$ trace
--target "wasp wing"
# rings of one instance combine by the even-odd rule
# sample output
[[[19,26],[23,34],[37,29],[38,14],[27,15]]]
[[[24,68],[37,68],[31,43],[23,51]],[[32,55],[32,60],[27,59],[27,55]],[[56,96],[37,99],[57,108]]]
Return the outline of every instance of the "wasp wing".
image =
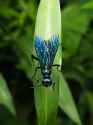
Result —
[[[55,36],[52,36],[50,40],[48,41],[50,41],[48,45],[49,46],[48,49],[49,47],[50,58],[51,62],[50,63],[51,67],[53,64],[53,62],[57,52],[59,44],[59,37],[54,35]]]
[[[57,36],[52,36],[50,40],[49,41],[45,41],[40,37],[35,37],[35,46],[36,52],[40,62],[41,67],[45,67],[46,66],[51,67],[53,63],[56,53],[58,49],[59,43],[59,37]]]
[[[41,67],[46,67],[44,66],[49,65],[49,61],[50,63],[49,59],[50,61],[49,57],[50,59],[49,54],[48,47],[45,41],[40,37],[35,37],[35,47],[37,55],[38,56]]]

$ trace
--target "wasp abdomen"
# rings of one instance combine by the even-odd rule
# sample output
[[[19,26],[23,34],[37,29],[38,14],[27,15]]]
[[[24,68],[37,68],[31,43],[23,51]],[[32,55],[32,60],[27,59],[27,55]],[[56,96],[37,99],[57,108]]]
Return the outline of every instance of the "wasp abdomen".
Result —
[[[43,77],[42,84],[46,87],[51,86],[52,82],[51,77],[51,71],[47,69],[45,69],[42,71]]]

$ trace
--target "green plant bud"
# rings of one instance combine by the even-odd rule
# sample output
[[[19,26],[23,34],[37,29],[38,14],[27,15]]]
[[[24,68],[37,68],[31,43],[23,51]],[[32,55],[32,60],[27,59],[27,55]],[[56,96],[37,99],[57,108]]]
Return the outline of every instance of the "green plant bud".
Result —
[[[35,37],[38,36],[40,37],[47,42],[50,42],[47,40],[50,40],[53,35],[58,36],[59,36],[59,42],[61,45],[61,18],[60,5],[59,0],[41,0],[38,10],[36,21],[35,32]],[[62,56],[61,55],[62,51],[60,46],[57,52],[56,57],[54,61],[54,63],[61,64],[61,60]]]
[[[51,39],[49,38],[53,35],[59,35],[60,37],[61,31],[61,16],[60,9],[59,0],[41,0],[38,10],[38,12],[36,20],[35,35],[35,36],[39,36],[43,38],[45,40]]]

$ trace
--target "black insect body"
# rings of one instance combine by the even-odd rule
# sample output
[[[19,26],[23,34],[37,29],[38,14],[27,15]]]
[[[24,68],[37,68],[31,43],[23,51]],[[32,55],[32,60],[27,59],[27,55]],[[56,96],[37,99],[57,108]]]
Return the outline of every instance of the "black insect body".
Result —
[[[39,68],[41,69],[41,71],[43,78],[42,82],[43,86],[48,87],[55,84],[54,83],[52,80],[51,75],[52,71],[52,67],[54,66],[58,67],[60,65],[53,65],[53,64],[55,57],[56,54],[59,46],[59,37],[54,35],[55,36],[52,36],[50,40],[46,41],[44,40],[40,37],[35,37],[35,48],[37,56],[37,58],[33,56],[33,58],[39,61],[40,67],[37,67],[36,70]]]
[[[51,69],[48,68],[48,67],[44,67],[46,68],[42,70],[43,77],[42,84],[47,87],[52,85],[51,73]]]

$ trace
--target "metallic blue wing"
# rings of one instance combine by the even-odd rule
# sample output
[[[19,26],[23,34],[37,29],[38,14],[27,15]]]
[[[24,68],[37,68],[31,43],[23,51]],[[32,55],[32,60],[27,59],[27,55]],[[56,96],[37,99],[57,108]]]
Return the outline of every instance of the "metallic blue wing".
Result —
[[[55,36],[52,36],[50,40],[46,42],[47,41],[45,41],[40,37],[36,36],[38,37],[35,37],[35,46],[36,52],[40,62],[41,67],[45,67],[46,66],[51,67],[53,63],[55,57],[59,44],[59,37]]]
[[[40,62],[40,64],[43,68],[46,64],[47,55],[46,52],[46,48],[44,40],[40,37],[36,36],[38,37],[35,37],[35,46],[36,52]]]
[[[57,52],[59,45],[59,37],[54,35],[53,35],[50,40],[49,44],[49,48],[50,58],[51,60],[50,65],[52,65]]]

